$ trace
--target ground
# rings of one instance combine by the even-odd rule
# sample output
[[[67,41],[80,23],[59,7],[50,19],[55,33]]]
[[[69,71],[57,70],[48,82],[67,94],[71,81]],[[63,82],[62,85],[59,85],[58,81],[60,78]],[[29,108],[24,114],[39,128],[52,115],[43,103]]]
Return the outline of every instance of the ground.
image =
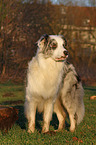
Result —
[[[19,109],[19,118],[9,131],[5,135],[4,133],[0,131],[0,145],[38,145],[36,144],[45,145],[75,145],[79,144],[90,145],[95,145],[96,143],[96,100],[90,100],[90,96],[96,95],[96,87],[86,87],[84,86],[85,93],[84,97],[85,111],[85,115],[83,120],[80,124],[80,125],[76,127],[76,129],[74,133],[71,133],[69,130],[69,123],[70,125],[69,119],[66,119],[66,127],[60,132],[55,132],[57,133],[52,132],[47,134],[42,134],[41,131],[42,126],[43,122],[42,115],[37,113],[36,118],[36,130],[34,134],[31,134],[27,133],[27,121],[24,115],[24,93],[25,88],[23,84],[13,84],[10,82],[8,82],[4,84],[0,84],[0,105],[3,105],[12,106],[18,109]],[[50,130],[52,130],[52,131],[58,127],[58,122],[57,118],[55,114],[53,114],[53,118],[50,125]]]

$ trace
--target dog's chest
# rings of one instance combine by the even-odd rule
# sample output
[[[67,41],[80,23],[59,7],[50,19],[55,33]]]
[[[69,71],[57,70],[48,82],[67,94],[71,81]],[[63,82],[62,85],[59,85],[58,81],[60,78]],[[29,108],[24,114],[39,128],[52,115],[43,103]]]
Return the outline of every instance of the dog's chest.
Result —
[[[28,75],[28,80],[29,80],[28,82],[31,87],[30,88],[32,92],[33,94],[33,92],[45,98],[48,98],[53,96],[56,95],[56,94],[58,91],[60,83],[61,83],[62,73],[63,70],[61,66],[58,66],[54,64],[54,65],[51,63],[48,64],[47,62],[45,67],[41,67],[40,65],[34,64],[31,68],[30,73]]]

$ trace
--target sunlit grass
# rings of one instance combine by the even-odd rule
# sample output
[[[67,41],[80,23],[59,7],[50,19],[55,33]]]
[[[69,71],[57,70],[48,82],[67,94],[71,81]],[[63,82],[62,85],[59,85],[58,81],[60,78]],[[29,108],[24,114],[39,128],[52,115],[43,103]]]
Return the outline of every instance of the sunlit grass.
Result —
[[[42,117],[42,115],[38,114],[37,113],[36,129],[34,134],[31,134],[27,133],[27,123],[26,119],[24,115],[24,109],[23,105],[24,99],[24,85],[22,84],[15,85],[15,84],[8,83],[6,84],[0,84],[0,104],[11,106],[13,106],[19,109],[19,118],[17,122],[14,125],[8,132],[7,134],[3,134],[0,130],[0,145],[42,145],[42,144],[47,145],[76,145],[80,144],[89,145],[95,145],[96,143],[96,100],[90,100],[90,96],[95,95],[96,95],[96,87],[84,87],[85,91],[84,99],[85,109],[85,115],[84,119],[79,126],[78,125],[74,133],[71,133],[69,130],[69,126],[67,123],[65,129],[60,132],[58,132],[55,134],[43,134],[41,133],[41,129],[43,124]],[[55,127],[54,126],[58,125],[58,121],[55,114],[54,116],[53,114],[53,120],[51,121],[50,130],[54,130]],[[22,100],[22,102],[17,104],[16,105],[14,101],[19,101],[17,100]],[[11,94],[9,93],[13,94],[13,98],[12,96],[6,96],[7,93]],[[66,122],[69,123],[68,119],[66,119]],[[9,103],[7,102],[13,102],[11,103],[7,104]]]

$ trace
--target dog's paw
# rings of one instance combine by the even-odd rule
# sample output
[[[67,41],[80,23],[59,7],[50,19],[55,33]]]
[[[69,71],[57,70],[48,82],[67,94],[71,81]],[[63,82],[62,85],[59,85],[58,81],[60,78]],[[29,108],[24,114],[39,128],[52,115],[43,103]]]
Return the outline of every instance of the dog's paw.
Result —
[[[45,123],[43,126],[42,131],[42,133],[45,133],[49,131],[49,125]]]
[[[60,132],[64,129],[57,129],[55,130],[53,131],[55,132]]]
[[[31,134],[32,133],[34,133],[35,129],[34,130],[28,129],[28,131],[27,132]]]
[[[73,132],[75,131],[75,127],[73,128],[74,127],[70,127],[70,131]]]
[[[42,133],[44,133],[44,134],[50,131],[48,130],[42,129]]]

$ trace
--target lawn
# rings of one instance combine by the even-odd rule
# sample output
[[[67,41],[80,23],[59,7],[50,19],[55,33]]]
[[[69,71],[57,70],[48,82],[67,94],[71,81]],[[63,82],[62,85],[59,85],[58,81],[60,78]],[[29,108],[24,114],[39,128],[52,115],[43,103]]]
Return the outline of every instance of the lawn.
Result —
[[[0,130],[0,145],[43,145],[77,145],[81,144],[88,145],[96,145],[96,100],[90,100],[90,96],[95,95],[96,95],[96,87],[84,87],[85,93],[84,97],[85,111],[85,115],[84,119],[76,129],[74,133],[71,133],[69,130],[69,123],[70,123],[68,119],[66,119],[66,127],[60,132],[53,133],[47,134],[42,134],[41,131],[40,133],[43,122],[42,119],[42,114],[38,114],[37,112],[36,119],[36,130],[34,134],[31,134],[27,133],[27,121],[24,115],[24,106],[23,108],[24,100],[24,86],[23,84],[19,84],[17,85],[9,82],[5,84],[0,84],[0,104],[2,105],[13,106],[18,109],[19,109],[19,118],[16,122],[8,132],[9,133],[3,134]],[[54,128],[57,128],[58,124],[58,122],[57,118],[55,114],[53,114],[53,118],[50,125],[50,130],[54,130]]]

